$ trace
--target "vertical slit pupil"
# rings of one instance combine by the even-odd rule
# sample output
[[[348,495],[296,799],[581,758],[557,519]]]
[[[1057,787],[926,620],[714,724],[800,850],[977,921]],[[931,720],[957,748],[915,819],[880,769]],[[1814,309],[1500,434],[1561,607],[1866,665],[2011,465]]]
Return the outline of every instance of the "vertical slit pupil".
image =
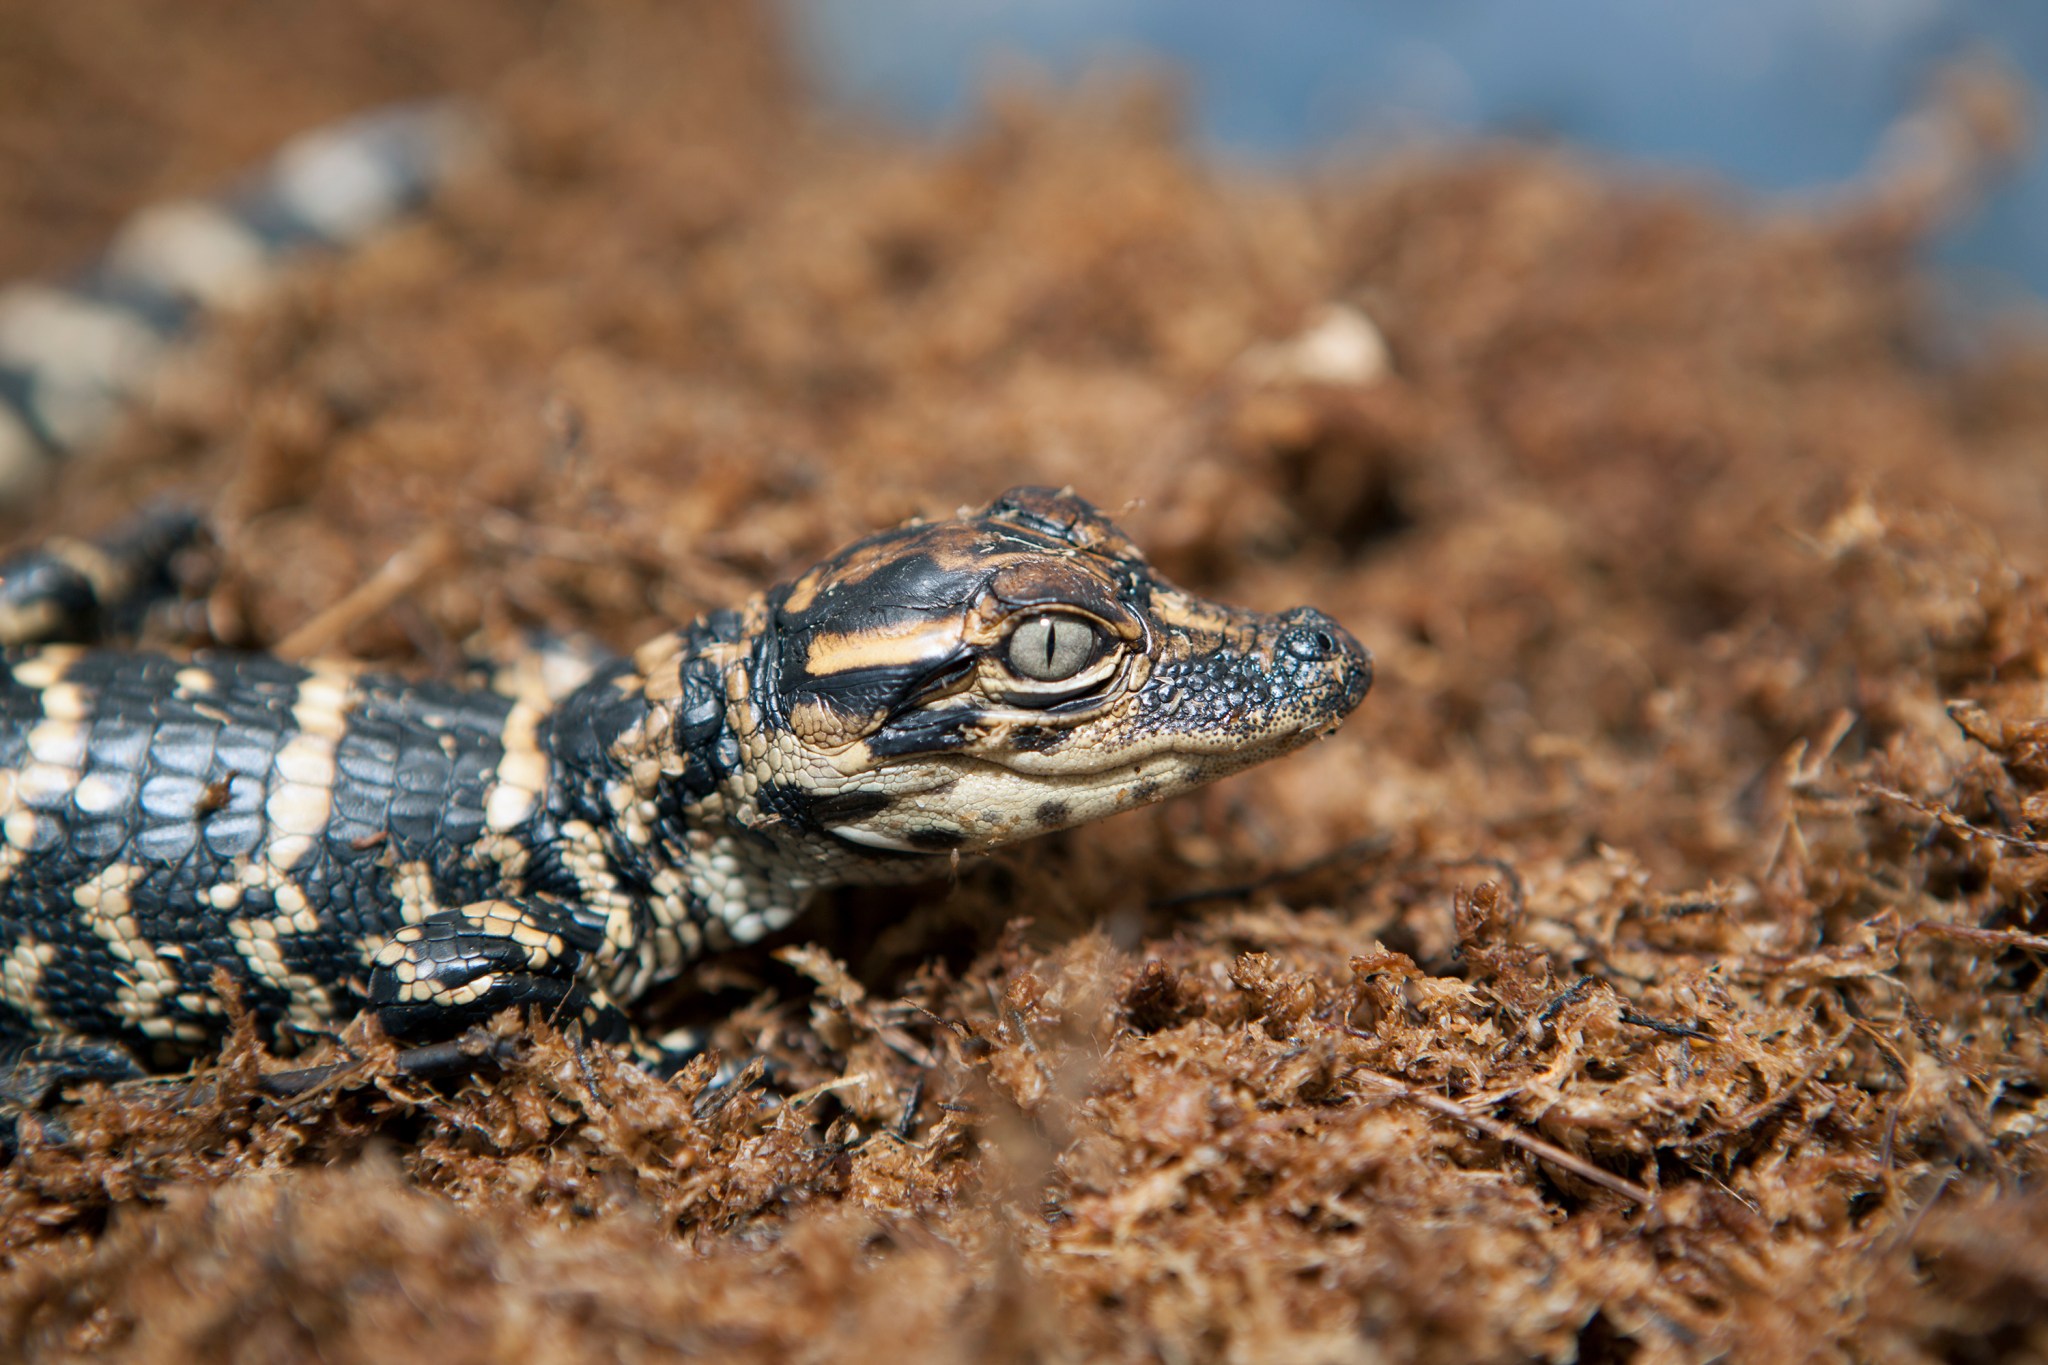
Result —
[[[1085,621],[1047,616],[1034,617],[1021,625],[1011,634],[1007,656],[1008,666],[1020,675],[1040,681],[1055,682],[1074,677],[1097,656],[1098,633]]]

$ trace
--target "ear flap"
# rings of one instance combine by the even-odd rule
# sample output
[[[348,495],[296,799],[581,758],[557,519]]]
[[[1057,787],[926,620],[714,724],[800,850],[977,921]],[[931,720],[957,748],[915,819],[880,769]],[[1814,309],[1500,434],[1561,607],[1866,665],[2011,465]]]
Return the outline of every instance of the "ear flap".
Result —
[[[1123,559],[1143,562],[1143,557],[1134,544],[1094,506],[1075,494],[1071,488],[1054,489],[1037,486],[1022,486],[1009,490],[991,502],[983,514],[987,519],[1013,525],[1075,547]]]

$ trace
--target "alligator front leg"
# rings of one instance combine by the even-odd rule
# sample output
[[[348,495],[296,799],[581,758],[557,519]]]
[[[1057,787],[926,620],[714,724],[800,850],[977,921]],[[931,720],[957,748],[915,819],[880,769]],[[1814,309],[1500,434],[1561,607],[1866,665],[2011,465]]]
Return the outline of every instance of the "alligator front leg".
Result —
[[[373,959],[369,997],[388,1033],[408,1039],[444,1036],[486,1019],[508,1006],[530,1005],[559,1018],[581,1017],[590,992],[575,979],[587,955],[601,943],[601,933],[578,924],[566,908],[544,899],[505,899],[480,902],[435,914],[399,930]]]
[[[20,1146],[21,1119],[33,1114],[45,1143],[61,1143],[68,1140],[68,1127],[52,1108],[67,1086],[97,1082],[107,1084],[136,1079],[146,1074],[130,1051],[117,1043],[67,1036],[25,1036],[0,1032],[0,1165],[11,1159]]]
[[[561,1025],[576,1024],[585,1039],[628,1046],[640,1065],[664,1075],[688,1060],[695,1048],[665,1048],[646,1041],[602,989],[577,979],[582,965],[602,942],[602,931],[578,922],[565,907],[543,898],[490,900],[434,914],[397,932],[374,958],[369,987],[370,1001],[387,1033],[410,1042],[445,1037],[486,1020],[506,1007],[525,1006]]]

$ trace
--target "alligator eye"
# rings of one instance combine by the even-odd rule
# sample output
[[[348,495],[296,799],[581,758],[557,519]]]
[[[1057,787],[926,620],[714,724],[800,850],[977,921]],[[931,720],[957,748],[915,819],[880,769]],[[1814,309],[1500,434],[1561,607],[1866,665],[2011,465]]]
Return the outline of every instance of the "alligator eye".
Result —
[[[1099,636],[1097,630],[1085,621],[1066,615],[1042,615],[1027,619],[1012,631],[1009,637],[1007,659],[1009,667],[1022,677],[1041,682],[1058,682],[1072,677],[1096,659]]]

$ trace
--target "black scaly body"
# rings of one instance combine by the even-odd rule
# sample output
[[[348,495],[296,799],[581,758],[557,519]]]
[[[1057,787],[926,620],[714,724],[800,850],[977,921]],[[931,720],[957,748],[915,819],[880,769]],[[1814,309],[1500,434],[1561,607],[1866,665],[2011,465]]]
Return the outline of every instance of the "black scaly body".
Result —
[[[492,895],[500,879],[462,856],[483,829],[485,790],[502,756],[501,735],[512,701],[495,695],[303,668],[259,656],[213,656],[182,662],[158,655],[45,649],[14,660],[0,685],[0,765],[13,789],[6,889],[8,1024],[125,1040],[145,1046],[202,1039],[213,966],[233,963],[254,1006],[268,1013],[332,1017],[337,987],[365,979],[359,945],[404,923],[395,869],[420,866],[438,893],[462,904]],[[309,696],[347,697],[348,719],[337,744],[308,743]],[[271,860],[280,819],[313,835],[290,841],[291,858]],[[316,701],[325,715],[339,716],[338,704]]]
[[[1295,747],[1336,727],[1370,686],[1370,657],[1327,617],[1305,608],[1272,616],[1229,609],[1172,588],[1107,520],[1071,493],[1022,488],[957,521],[913,524],[867,538],[797,579],[603,664],[565,695],[507,694],[250,655],[171,656],[64,645],[9,650],[0,679],[0,1049],[71,1076],[169,1066],[205,1047],[223,1023],[215,973],[226,970],[261,1019],[321,1026],[369,1006],[401,1038],[442,1038],[509,1005],[530,1004],[579,1022],[589,1036],[627,1042],[652,1066],[676,1060],[638,1039],[619,1008],[701,955],[782,929],[820,886],[930,876],[956,851],[989,848],[1169,795]],[[32,607],[38,583],[107,602],[152,580],[167,537],[147,529],[94,546],[61,541],[0,568],[0,621],[74,621]]]

